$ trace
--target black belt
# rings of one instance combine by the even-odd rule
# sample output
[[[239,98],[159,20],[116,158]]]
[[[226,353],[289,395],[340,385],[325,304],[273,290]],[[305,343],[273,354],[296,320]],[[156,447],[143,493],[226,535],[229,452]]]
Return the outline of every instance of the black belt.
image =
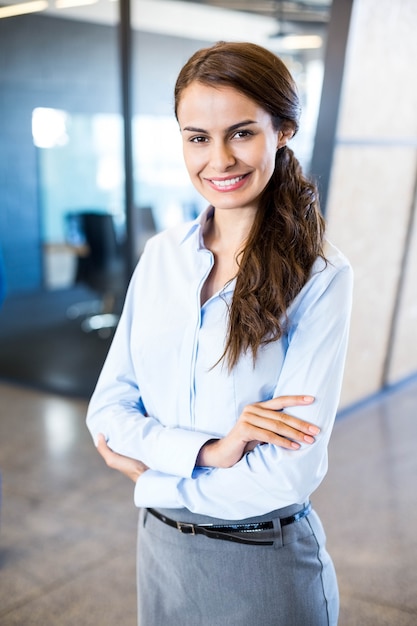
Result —
[[[273,545],[273,540],[264,540],[260,537],[256,539],[243,536],[236,536],[236,533],[257,533],[267,530],[273,530],[274,526],[272,521],[267,521],[251,523],[243,523],[225,525],[205,524],[196,524],[173,520],[160,513],[154,509],[148,507],[147,511],[162,522],[176,529],[180,532],[184,534],[194,535],[201,534],[211,538],[253,545]],[[284,518],[280,518],[280,523],[281,527],[291,524],[300,520],[308,515],[312,509],[310,501],[306,506],[296,513],[290,516]]]

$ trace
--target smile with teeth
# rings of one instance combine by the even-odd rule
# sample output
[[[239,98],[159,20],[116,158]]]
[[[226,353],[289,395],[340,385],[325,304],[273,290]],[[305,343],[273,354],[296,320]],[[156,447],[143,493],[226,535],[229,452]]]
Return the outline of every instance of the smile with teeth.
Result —
[[[220,180],[216,180],[210,179],[210,182],[217,187],[221,188],[230,187],[237,184],[238,183],[245,178],[245,175],[240,175],[242,176],[239,176],[227,179]]]

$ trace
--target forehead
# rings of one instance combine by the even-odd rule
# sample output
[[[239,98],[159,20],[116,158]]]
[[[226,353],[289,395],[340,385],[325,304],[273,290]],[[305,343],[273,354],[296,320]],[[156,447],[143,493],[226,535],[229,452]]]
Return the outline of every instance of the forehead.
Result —
[[[195,81],[185,88],[180,99],[177,112],[181,128],[189,126],[204,128],[208,125],[216,125],[227,127],[243,120],[251,120],[257,122],[267,121],[271,117],[258,103],[232,87],[228,86],[216,87],[203,84]]]

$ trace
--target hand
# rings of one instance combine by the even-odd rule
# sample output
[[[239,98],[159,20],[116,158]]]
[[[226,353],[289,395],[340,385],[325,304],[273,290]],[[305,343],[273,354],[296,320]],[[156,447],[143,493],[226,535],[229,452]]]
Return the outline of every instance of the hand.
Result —
[[[259,444],[268,443],[295,451],[301,447],[299,442],[311,444],[315,442],[314,436],[321,432],[318,427],[281,411],[285,408],[311,404],[315,399],[311,396],[281,396],[267,401],[254,403],[246,406],[233,428],[224,438],[207,442],[201,449],[197,459],[197,465],[215,467],[231,467],[241,459],[243,455],[252,450]]]
[[[97,441],[97,450],[104,459],[108,467],[117,470],[132,480],[136,483],[138,479],[143,473],[149,469],[145,464],[138,460],[118,454],[111,450],[107,445],[105,438],[103,434],[99,434]]]

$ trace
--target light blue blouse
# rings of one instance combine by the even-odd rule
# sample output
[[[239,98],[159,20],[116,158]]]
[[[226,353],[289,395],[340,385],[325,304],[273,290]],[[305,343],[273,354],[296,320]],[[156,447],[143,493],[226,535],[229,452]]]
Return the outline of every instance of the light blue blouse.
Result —
[[[142,460],[149,468],[135,484],[135,502],[138,507],[187,508],[193,512],[231,520],[260,515],[291,504],[304,502],[317,487],[327,471],[327,447],[339,400],[348,336],[352,288],[352,271],[346,258],[328,242],[326,252],[328,264],[317,258],[309,280],[289,308],[289,331],[284,337],[260,350],[255,367],[251,355],[244,355],[230,374],[222,363],[215,365],[223,351],[227,320],[227,307],[233,293],[233,281],[200,307],[200,291],[213,265],[213,254],[204,247],[202,233],[209,209],[196,220],[161,233],[149,240],[132,278],[119,324],[88,409],[87,424],[94,438],[102,432],[115,452]],[[230,469],[196,467],[195,462],[201,446],[210,439],[223,436],[229,432],[246,404],[288,394],[307,394],[316,397],[312,405],[292,408],[286,411],[320,426],[321,432],[313,444],[292,452],[269,444],[259,445]]]

